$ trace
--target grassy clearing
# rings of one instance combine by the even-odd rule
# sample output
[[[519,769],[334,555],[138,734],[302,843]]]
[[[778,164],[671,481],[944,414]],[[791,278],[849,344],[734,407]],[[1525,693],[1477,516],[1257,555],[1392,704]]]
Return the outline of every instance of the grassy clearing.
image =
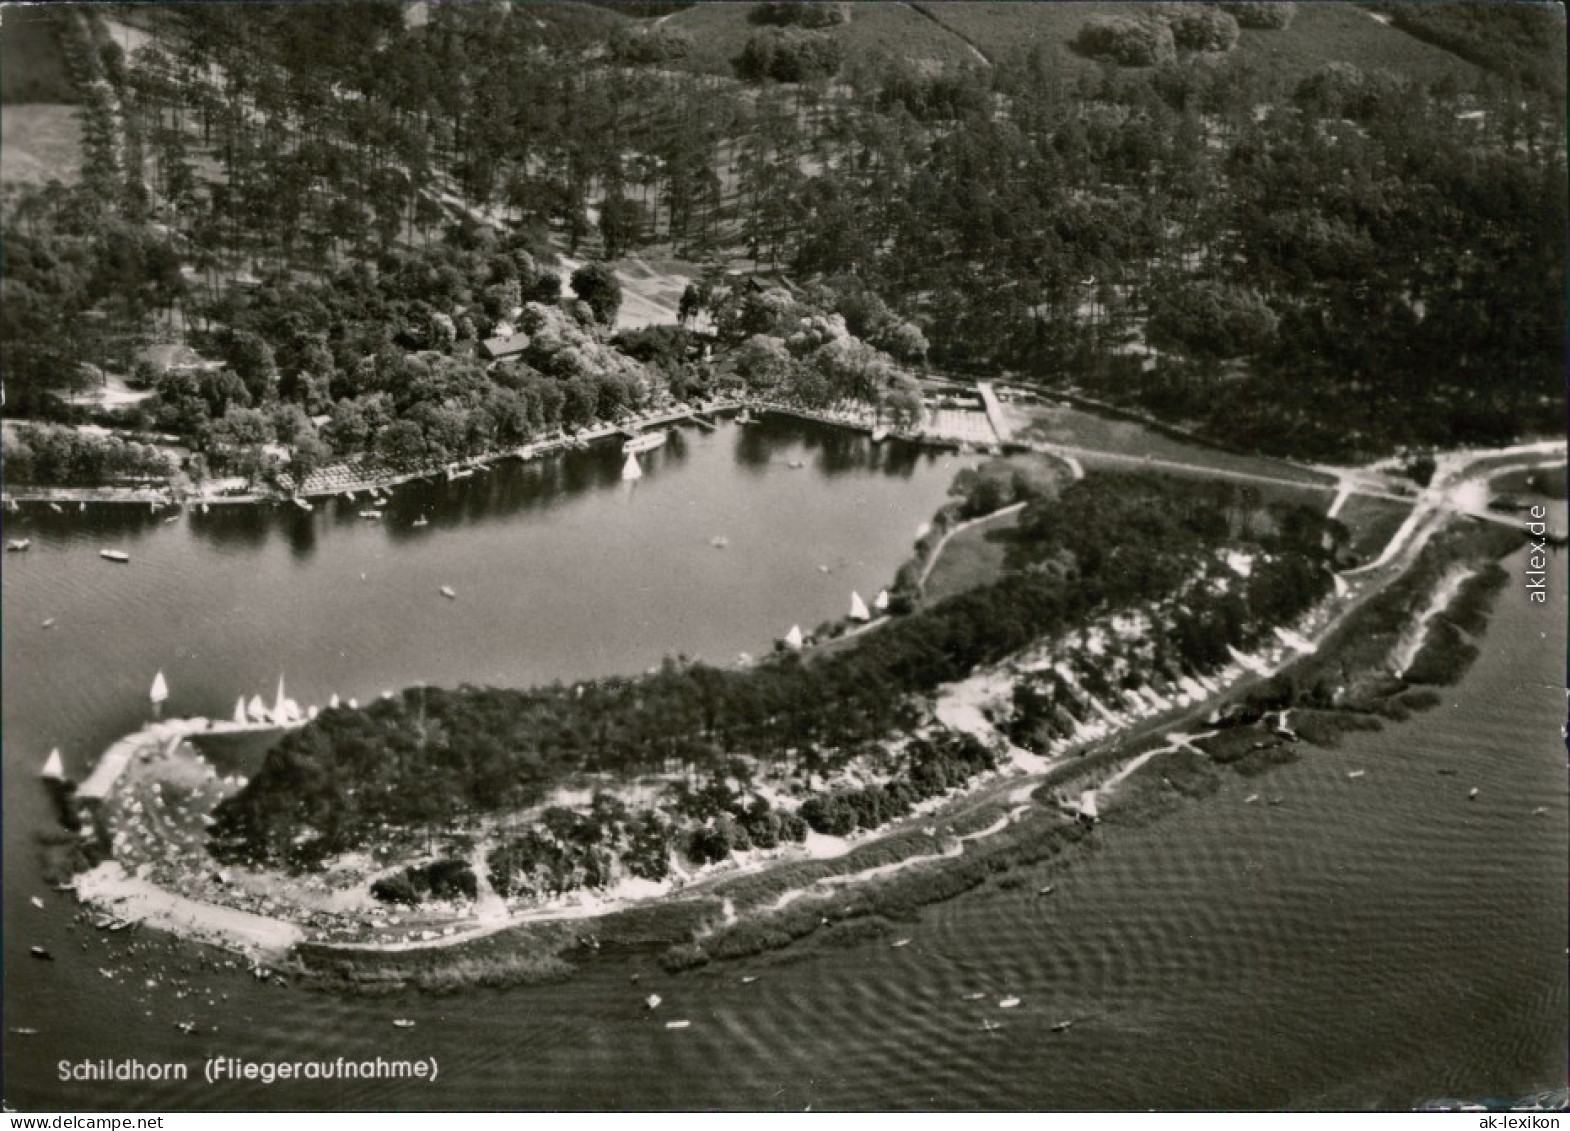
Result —
[[[1291,84],[1332,61],[1349,62],[1366,69],[1383,68],[1427,83],[1451,75],[1471,81],[1481,74],[1477,67],[1453,54],[1379,22],[1354,5],[1302,3],[1291,26],[1279,31],[1243,30],[1234,57]],[[1062,50],[1064,67],[1079,68],[1095,65],[1074,55],[1069,46],[1084,23],[1094,15],[1148,15],[1148,5],[1136,3],[1021,3],[1005,2],[931,2],[920,5],[932,17],[974,42],[993,59],[1000,59],[1038,44]]]
[[[41,103],[0,106],[0,183],[43,185],[54,179],[68,186],[78,182],[82,164],[81,127],[74,105]]]
[[[1385,499],[1354,495],[1349,497],[1337,517],[1348,527],[1352,535],[1350,548],[1361,560],[1372,560],[1387,546],[1395,532],[1411,513],[1412,505]]]
[[[38,103],[73,103],[80,100],[65,68],[65,59],[56,31],[59,20],[68,16],[48,5],[29,5],[7,4],[4,13],[3,28],[0,32],[0,102],[8,106]]]
[[[949,539],[930,574],[925,587],[926,600],[936,602],[958,593],[996,580],[1003,572],[1006,554],[1006,533],[1017,525],[1021,511],[1014,512],[981,522]]]
[[[1131,459],[1150,458],[1193,465],[1198,472],[1222,470],[1312,484],[1332,484],[1330,476],[1284,461],[1229,452],[1167,435],[1136,422],[1114,419],[1067,406],[1015,404],[1011,408],[1018,438],[1108,453],[1110,457],[1105,465],[1129,469]],[[1080,460],[1090,467],[1096,460],[1079,453]]]
[[[1428,84],[1451,76],[1471,85],[1483,76],[1481,69],[1449,52],[1379,22],[1358,6],[1315,2],[1299,4],[1293,24],[1281,31],[1243,30],[1235,53],[1260,69],[1294,82],[1332,62],[1349,62],[1365,70],[1384,69]]]
[[[1492,489],[1497,493],[1518,494],[1538,494],[1555,499],[1565,499],[1567,494],[1567,472],[1564,466],[1533,470],[1525,469],[1500,476],[1492,481]]]

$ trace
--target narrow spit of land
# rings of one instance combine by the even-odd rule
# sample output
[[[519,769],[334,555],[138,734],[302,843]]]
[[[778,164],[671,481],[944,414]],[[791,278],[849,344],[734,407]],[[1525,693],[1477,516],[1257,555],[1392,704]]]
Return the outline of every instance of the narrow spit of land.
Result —
[[[986,701],[1008,684],[1012,661],[938,691],[935,714],[944,725],[1004,748],[1009,758],[999,774],[933,809],[850,842],[818,837],[819,843],[699,876],[684,887],[622,897],[581,895],[568,903],[511,912],[497,911],[411,939],[377,943],[338,943],[343,949],[400,951],[453,947],[524,924],[586,919],[636,906],[702,897],[742,875],[801,860],[839,855],[853,847],[907,831],[914,823],[939,821],[955,809],[1005,801],[1014,808],[987,828],[935,846],[936,854],[917,854],[909,862],[962,854],[965,843],[996,834],[1025,812],[1032,791],[1068,759],[1045,759],[1012,746],[993,727],[985,715]],[[1168,745],[1196,740],[1185,729],[1223,699],[1267,679],[1305,651],[1313,649],[1367,601],[1402,578],[1430,536],[1456,512],[1444,503],[1470,482],[1473,465],[1508,458],[1539,457],[1558,448],[1552,443],[1448,456],[1415,508],[1378,560],[1307,617],[1301,632],[1252,663],[1236,663],[1206,684],[1207,695],[1142,717],[1123,717],[1120,731],[1104,740],[1128,744],[1156,733],[1166,734]],[[83,899],[124,918],[140,920],[189,938],[275,959],[308,936],[302,925],[276,910],[270,913],[227,906],[166,889],[110,860],[79,879],[78,892]],[[90,781],[109,784],[93,792],[104,795],[140,751],[163,747],[186,736],[233,726],[201,720],[175,720],[154,725],[114,746]],[[823,881],[815,881],[788,898],[794,901],[825,882],[834,889],[887,874],[886,864]],[[1108,793],[1157,751],[1144,751],[1116,770],[1099,788]]]

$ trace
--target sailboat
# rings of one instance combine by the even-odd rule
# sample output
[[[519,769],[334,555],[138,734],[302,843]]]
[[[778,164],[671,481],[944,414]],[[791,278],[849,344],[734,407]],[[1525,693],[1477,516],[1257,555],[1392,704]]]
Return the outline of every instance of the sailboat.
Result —
[[[234,723],[242,725],[247,723],[245,699],[243,695],[238,698],[233,717]]]
[[[253,695],[247,706],[247,713],[254,722],[262,723],[269,721],[269,715],[265,704],[258,695]]]
[[[866,605],[857,592],[853,591],[851,600],[849,617],[853,620],[864,622],[871,620],[870,613]]]
[[[330,709],[336,709],[340,707],[340,699],[337,693],[333,693],[331,697],[328,705]]]
[[[878,594],[873,604],[873,608],[880,613],[886,612],[889,606],[890,598],[887,589],[882,589]]]
[[[1093,790],[1082,791],[1079,807],[1079,818],[1087,822],[1093,823],[1099,820],[1097,801],[1097,792]]]
[[[622,480],[634,481],[642,478],[643,473],[637,459],[636,454],[628,454],[621,475]]]
[[[63,781],[65,777],[62,757],[58,747],[52,749],[41,771],[41,777],[48,780],[57,781]]]
[[[784,638],[785,645],[794,650],[798,650],[802,648],[804,642],[802,633],[798,625],[793,625]]]
[[[298,704],[294,700],[287,698],[285,694],[284,677],[280,675],[272,716],[274,721],[280,723],[297,721],[301,716],[301,711]]]
[[[169,698],[169,690],[164,675],[160,669],[156,674],[150,690],[150,700],[155,705],[161,704]]]

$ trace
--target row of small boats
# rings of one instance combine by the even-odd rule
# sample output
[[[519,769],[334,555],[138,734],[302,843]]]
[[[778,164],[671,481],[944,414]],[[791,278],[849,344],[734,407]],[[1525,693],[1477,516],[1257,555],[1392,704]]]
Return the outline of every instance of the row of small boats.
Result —
[[[870,610],[857,591],[852,591],[849,615],[849,619],[861,623],[866,623],[872,620],[874,609],[880,616],[889,609],[890,599],[889,592],[885,589],[879,592]],[[806,645],[806,639],[799,625],[792,626],[782,639],[785,646],[792,650],[800,650]]]

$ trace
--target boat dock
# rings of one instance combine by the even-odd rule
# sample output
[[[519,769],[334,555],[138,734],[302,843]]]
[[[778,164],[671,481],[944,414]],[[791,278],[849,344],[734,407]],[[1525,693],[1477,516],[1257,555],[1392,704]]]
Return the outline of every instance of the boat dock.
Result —
[[[977,387],[987,416],[999,443],[1007,444],[1012,439],[1012,428],[1007,419],[992,383],[987,381],[977,381]]]

